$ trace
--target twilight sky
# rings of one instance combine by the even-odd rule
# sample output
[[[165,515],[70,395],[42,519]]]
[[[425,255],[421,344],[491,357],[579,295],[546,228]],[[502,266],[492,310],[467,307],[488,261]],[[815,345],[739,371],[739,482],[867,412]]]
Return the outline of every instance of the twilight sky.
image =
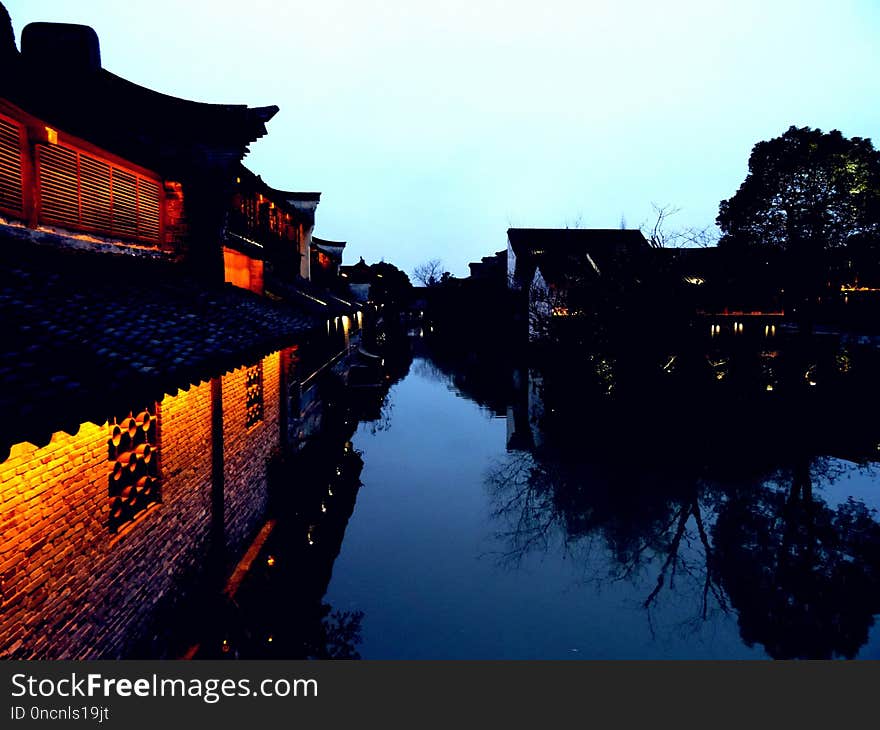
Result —
[[[315,235],[349,241],[345,263],[385,259],[411,273],[414,266],[436,256],[456,275],[467,275],[467,262],[505,247],[508,226],[563,226],[579,220],[583,227],[637,227],[651,217],[651,202],[678,206],[672,227],[713,225],[719,201],[734,193],[747,172],[747,157],[754,142],[779,135],[791,124],[841,130],[847,136],[870,137],[880,146],[880,2],[876,0],[618,0],[614,2],[450,0],[440,2],[323,0],[4,0],[19,39],[24,24],[38,20],[89,24],[100,34],[103,67],[132,81],[169,94],[209,102],[280,106],[267,136],[253,144],[245,164],[276,188],[322,191]]]

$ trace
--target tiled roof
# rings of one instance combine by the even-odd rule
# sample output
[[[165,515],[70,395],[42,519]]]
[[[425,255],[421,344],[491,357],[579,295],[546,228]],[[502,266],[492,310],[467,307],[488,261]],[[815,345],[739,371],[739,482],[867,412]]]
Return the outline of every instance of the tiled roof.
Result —
[[[552,229],[526,228],[509,228],[508,239],[517,254],[526,247],[536,245],[549,247],[546,252],[567,251],[571,249],[593,249],[611,247],[622,247],[637,250],[648,248],[648,244],[641,231],[633,229]]]
[[[25,441],[44,445],[55,430],[75,431],[81,421],[103,422],[109,417],[248,363],[279,348],[295,343],[319,322],[296,304],[272,302],[231,285],[208,287],[173,264],[124,255],[102,254],[37,245],[21,239],[35,235],[26,229],[1,226],[0,231],[0,332],[3,342],[0,358],[0,461],[12,444]]]
[[[266,124],[278,111],[278,106],[250,107],[243,104],[212,104],[175,97],[138,85],[101,68],[82,68],[73,57],[66,63],[50,53],[53,40],[63,41],[70,31],[93,32],[87,27],[64,24],[32,23],[23,30],[22,53],[9,48],[0,53],[4,66],[0,79],[0,95],[32,114],[70,134],[79,136],[105,149],[163,174],[178,172],[181,166],[208,158],[241,158],[247,151],[249,144],[266,134]]]

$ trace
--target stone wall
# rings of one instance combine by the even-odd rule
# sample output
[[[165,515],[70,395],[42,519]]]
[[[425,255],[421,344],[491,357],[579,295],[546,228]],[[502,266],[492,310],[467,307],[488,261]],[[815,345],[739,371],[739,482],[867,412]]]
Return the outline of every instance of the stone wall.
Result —
[[[240,368],[224,376],[222,383],[223,392],[224,494],[224,517],[227,550],[233,556],[240,553],[259,525],[264,514],[267,502],[266,477],[268,460],[272,452],[280,447],[279,405],[280,401],[279,381],[280,369],[280,355],[276,352],[264,358],[262,364],[262,380],[263,416],[254,424],[248,427],[247,396],[246,380],[248,368]]]
[[[108,488],[112,465],[107,456],[111,424],[83,423],[74,435],[58,432],[42,449],[27,443],[15,445],[0,471],[0,658],[122,658],[152,625],[155,607],[185,589],[180,578],[202,572],[209,558],[212,512],[212,408],[210,383],[204,382],[164,398],[158,407],[161,502],[150,506],[114,534],[108,526]],[[263,418],[247,428],[246,367],[222,377],[223,407],[225,540],[228,554],[234,558],[244,549],[264,518],[267,495],[266,460],[279,443],[279,356],[277,352],[263,359]]]

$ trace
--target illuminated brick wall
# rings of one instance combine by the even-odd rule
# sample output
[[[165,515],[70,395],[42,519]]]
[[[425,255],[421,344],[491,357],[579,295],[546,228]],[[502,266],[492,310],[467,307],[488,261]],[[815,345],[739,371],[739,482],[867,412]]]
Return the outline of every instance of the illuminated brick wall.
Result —
[[[276,352],[264,358],[262,364],[263,386],[263,417],[248,428],[248,398],[247,377],[249,368],[243,367],[223,376],[222,393],[224,417],[223,437],[224,449],[224,513],[227,548],[233,556],[242,549],[258,527],[265,513],[267,498],[266,481],[267,461],[272,451],[280,446],[279,406],[280,402],[279,380],[280,368],[280,353]]]
[[[211,385],[206,382],[164,398],[158,408],[162,503],[152,505],[114,535],[108,526],[109,424],[83,424],[74,436],[57,432],[47,446],[39,448],[27,443],[14,446],[8,459],[0,465],[0,657],[31,658],[111,658],[127,656],[134,638],[144,634],[154,621],[156,606],[181,591],[181,576],[204,574],[210,548],[212,476]],[[279,353],[263,359],[264,418],[247,429],[246,367],[222,377],[226,540],[228,557],[237,558],[261,523],[266,508],[266,459],[279,442]]]

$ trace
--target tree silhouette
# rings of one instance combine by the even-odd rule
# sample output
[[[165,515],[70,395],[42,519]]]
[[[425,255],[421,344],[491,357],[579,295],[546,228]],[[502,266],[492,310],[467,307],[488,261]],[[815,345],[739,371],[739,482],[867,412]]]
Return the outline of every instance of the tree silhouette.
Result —
[[[718,245],[737,252],[778,252],[785,255],[786,287],[803,313],[813,307],[828,281],[831,264],[829,253],[866,241],[880,239],[880,156],[869,139],[845,137],[837,130],[825,133],[818,129],[792,127],[781,136],[755,145],[749,159],[749,173],[734,196],[721,202],[717,222],[723,233]]]
[[[413,277],[424,286],[431,287],[439,285],[444,279],[449,277],[449,272],[444,271],[442,261],[436,258],[427,261],[415,267],[413,271]]]
[[[771,656],[779,659],[854,657],[866,641],[875,613],[880,612],[880,526],[863,503],[850,500],[834,509],[813,496],[813,481],[832,464],[828,459],[810,462],[804,457],[777,475],[777,485],[770,484],[732,496],[721,508],[713,530],[716,564],[722,585],[739,615],[740,634],[750,646],[760,642]]]

